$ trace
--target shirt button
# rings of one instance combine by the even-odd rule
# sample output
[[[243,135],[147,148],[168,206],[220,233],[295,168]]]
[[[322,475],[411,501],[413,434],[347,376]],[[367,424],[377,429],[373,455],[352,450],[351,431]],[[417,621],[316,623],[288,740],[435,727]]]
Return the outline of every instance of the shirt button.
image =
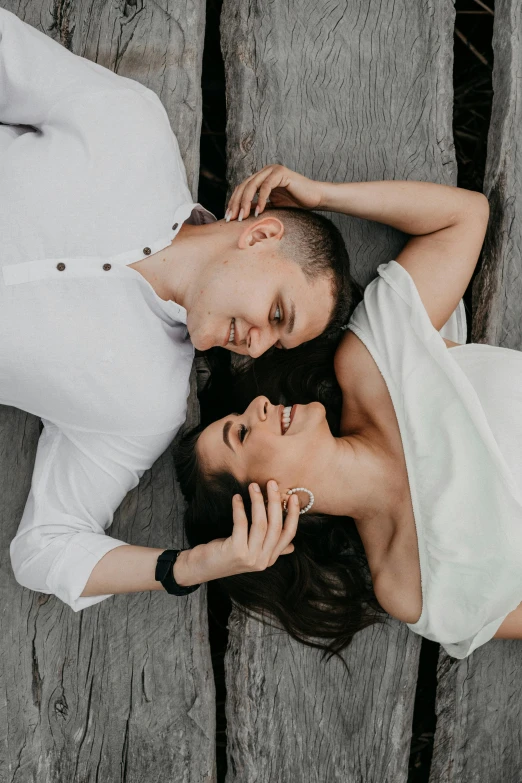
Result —
[[[111,264],[109,263],[105,263],[103,266],[103,270],[107,271],[111,269]]]
[[[151,249],[149,247],[145,247],[144,249],[143,247],[143,252],[145,255],[149,255],[151,253]]]
[[[176,230],[177,229],[179,224],[177,223],[175,223],[172,227],[173,230]]]
[[[56,268],[57,268],[58,271],[62,271],[66,268],[64,263],[60,262],[61,263],[58,263]]]

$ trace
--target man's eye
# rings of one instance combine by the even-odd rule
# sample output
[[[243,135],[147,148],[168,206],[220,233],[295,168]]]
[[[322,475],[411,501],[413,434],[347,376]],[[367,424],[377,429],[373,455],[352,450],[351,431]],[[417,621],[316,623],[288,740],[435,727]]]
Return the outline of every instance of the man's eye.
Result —
[[[242,444],[244,440],[247,433],[247,429],[243,423],[240,427],[238,434],[239,439]]]
[[[279,306],[277,306],[273,317],[273,320],[280,322],[282,319],[282,315],[281,310]]]

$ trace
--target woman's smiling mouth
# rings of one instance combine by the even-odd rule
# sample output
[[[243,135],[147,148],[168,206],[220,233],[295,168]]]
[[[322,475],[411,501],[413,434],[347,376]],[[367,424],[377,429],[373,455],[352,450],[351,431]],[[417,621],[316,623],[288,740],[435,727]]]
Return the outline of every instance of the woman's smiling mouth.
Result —
[[[287,432],[290,426],[295,414],[296,405],[284,407],[281,414],[281,429],[283,436]]]

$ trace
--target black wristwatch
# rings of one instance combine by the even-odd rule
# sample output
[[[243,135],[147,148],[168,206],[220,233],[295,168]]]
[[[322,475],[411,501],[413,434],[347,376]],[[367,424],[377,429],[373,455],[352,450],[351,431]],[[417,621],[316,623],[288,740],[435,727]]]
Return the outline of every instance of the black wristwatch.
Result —
[[[191,593],[200,587],[200,584],[188,586],[179,586],[173,576],[173,567],[180,552],[186,550],[174,550],[168,549],[161,553],[158,558],[155,573],[155,577],[156,581],[160,581],[166,591],[170,594],[181,596]]]

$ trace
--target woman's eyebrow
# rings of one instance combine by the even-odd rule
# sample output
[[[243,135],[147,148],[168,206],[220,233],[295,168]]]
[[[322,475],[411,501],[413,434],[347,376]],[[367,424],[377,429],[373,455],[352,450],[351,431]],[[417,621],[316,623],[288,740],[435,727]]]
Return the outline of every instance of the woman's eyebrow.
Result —
[[[230,443],[229,437],[229,433],[232,426],[233,422],[229,420],[225,424],[223,428],[223,440],[226,445],[233,451],[235,451],[234,450]]]

